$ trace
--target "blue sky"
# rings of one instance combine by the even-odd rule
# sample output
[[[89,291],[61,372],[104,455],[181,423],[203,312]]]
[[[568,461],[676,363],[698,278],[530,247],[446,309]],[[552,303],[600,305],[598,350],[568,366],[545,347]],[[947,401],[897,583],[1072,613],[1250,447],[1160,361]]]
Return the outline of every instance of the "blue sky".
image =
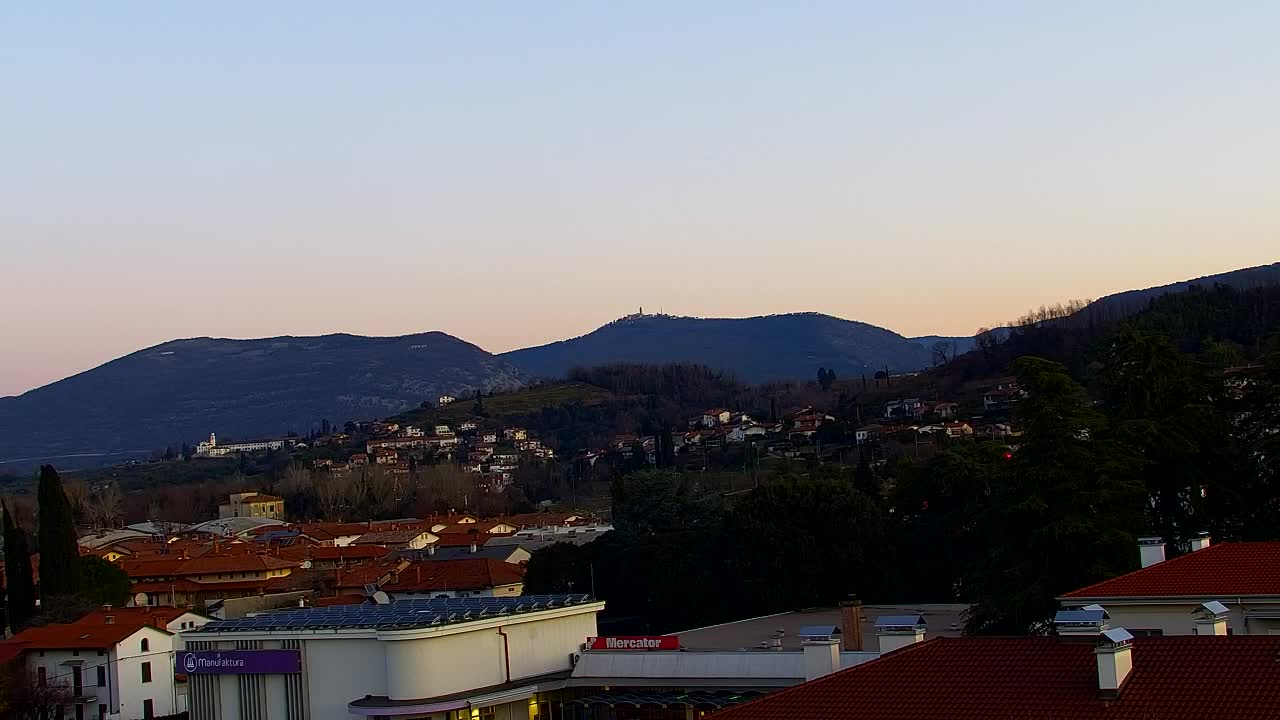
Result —
[[[38,2],[0,7],[0,300],[8,310],[1,319],[0,394],[22,391],[171,337],[446,331],[496,351],[577,335],[641,305],[680,314],[731,316],[812,309],[909,333],[968,333],[1042,303],[1106,294],[1280,259],[1280,95],[1276,91],[1280,5],[1273,3],[1086,2],[840,3],[85,3]]]

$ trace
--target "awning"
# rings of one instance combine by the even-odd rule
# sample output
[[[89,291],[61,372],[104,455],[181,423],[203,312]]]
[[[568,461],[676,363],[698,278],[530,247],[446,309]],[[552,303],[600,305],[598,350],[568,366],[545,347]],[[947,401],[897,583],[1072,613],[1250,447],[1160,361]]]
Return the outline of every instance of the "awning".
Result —
[[[348,709],[351,714],[362,716],[380,716],[391,717],[442,713],[461,709],[486,707],[525,700],[538,693],[563,688],[569,672],[560,672],[527,678],[508,683],[430,698],[396,700],[383,696],[370,696],[349,702]]]
[[[636,707],[651,706],[662,707],[687,706],[703,709],[719,709],[760,697],[762,693],[747,691],[741,692],[719,691],[666,692],[654,691],[640,691],[636,692],[604,693],[575,699],[566,704],[578,704],[584,707],[599,704],[611,706],[628,705]]]

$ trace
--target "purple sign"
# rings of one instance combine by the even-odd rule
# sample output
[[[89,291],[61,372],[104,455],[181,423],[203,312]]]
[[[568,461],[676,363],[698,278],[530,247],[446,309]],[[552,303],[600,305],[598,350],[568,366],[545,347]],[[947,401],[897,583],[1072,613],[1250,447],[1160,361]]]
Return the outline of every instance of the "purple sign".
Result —
[[[229,650],[225,651],[183,651],[178,653],[176,659],[177,672],[191,674],[280,674],[301,672],[300,652],[296,650]]]

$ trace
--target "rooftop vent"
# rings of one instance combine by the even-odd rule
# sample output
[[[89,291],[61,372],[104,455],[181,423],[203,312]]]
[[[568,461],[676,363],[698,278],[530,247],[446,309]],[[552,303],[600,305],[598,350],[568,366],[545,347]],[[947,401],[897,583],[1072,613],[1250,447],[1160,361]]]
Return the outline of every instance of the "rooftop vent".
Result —
[[[1214,600],[1203,603],[1193,611],[1195,618],[1193,629],[1193,635],[1209,635],[1224,636],[1228,634],[1227,630],[1229,610],[1222,602]]]

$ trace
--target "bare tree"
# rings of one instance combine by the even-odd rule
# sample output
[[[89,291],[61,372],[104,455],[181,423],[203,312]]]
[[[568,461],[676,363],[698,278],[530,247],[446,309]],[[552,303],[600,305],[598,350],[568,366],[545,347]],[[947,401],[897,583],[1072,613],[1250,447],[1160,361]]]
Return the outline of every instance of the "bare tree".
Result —
[[[12,669],[6,668],[0,670],[9,674],[4,678],[7,685],[5,716],[21,720],[58,720],[62,714],[62,708],[73,704],[74,698],[73,690],[67,681],[48,677],[42,681],[34,671],[29,670],[20,663],[15,663]]]
[[[933,343],[931,347],[932,364],[936,367],[947,363],[949,359],[948,352],[954,348],[954,343],[944,340],[940,340]]]
[[[91,494],[91,490],[87,482],[81,479],[76,478],[63,481],[63,487],[72,511],[74,520],[77,525],[82,526],[93,521],[89,509]]]
[[[344,504],[350,492],[348,486],[354,484],[350,474],[346,472],[332,472],[315,482],[315,492],[317,504],[324,520],[336,520],[340,521],[345,519]]]
[[[99,488],[93,499],[91,510],[96,525],[103,527],[115,527],[123,516],[124,497],[116,483],[109,483]]]

